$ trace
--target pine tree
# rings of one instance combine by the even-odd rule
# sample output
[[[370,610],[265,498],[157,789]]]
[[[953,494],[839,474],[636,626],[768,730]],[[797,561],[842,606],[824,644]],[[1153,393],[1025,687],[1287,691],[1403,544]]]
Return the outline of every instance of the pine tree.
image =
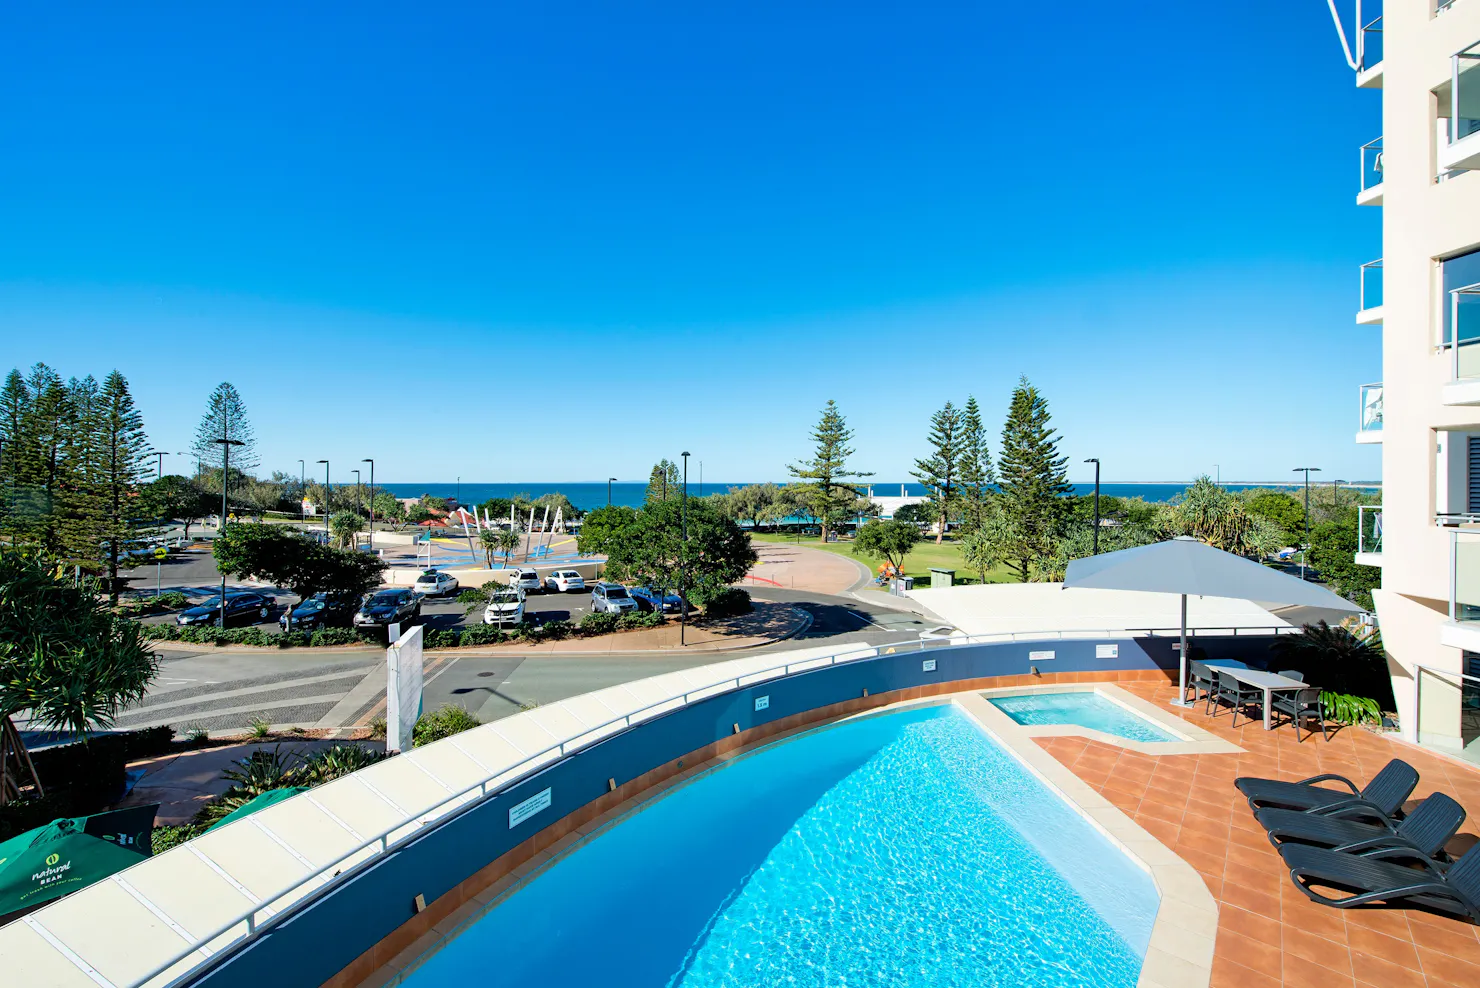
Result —
[[[1011,521],[1012,546],[1002,554],[1022,582],[1028,581],[1033,563],[1051,555],[1065,519],[1066,497],[1072,489],[1067,481],[1065,468],[1069,458],[1058,456],[1058,434],[1049,427],[1050,417],[1047,402],[1024,376],[1013,394],[1007,419],[1002,432],[999,484],[1002,509]]]
[[[245,404],[239,393],[231,383],[223,382],[215,388],[208,400],[207,409],[198,426],[192,449],[195,456],[205,465],[222,463],[222,447],[215,440],[227,439],[238,441],[243,445],[231,447],[230,460],[232,469],[249,473],[260,464],[254,434],[247,415]]]
[[[969,396],[961,417],[959,476],[958,488],[966,529],[971,530],[983,524],[995,479],[988,439],[982,421],[979,408],[974,396]]]
[[[944,407],[932,416],[930,431],[927,438],[932,450],[928,458],[914,461],[916,468],[911,474],[929,491],[928,502],[930,512],[937,520],[937,545],[942,542],[951,515],[957,507],[958,492],[957,487],[961,456],[961,414],[948,400]]]
[[[80,562],[92,562],[101,558],[103,497],[99,485],[103,461],[101,446],[101,390],[95,378],[89,375],[81,380],[74,378],[67,383],[67,414],[63,426],[61,455],[58,462],[58,491],[52,506],[59,543],[67,555]]]
[[[650,505],[678,496],[681,484],[679,469],[676,464],[664,458],[653,466],[645,493],[645,504]]]
[[[58,374],[46,365],[38,362],[25,379],[27,406],[20,430],[15,459],[16,483],[12,504],[11,527],[12,537],[38,546],[47,552],[56,552],[61,546],[57,514],[57,503],[63,469],[63,450],[70,413],[68,390]]]
[[[873,474],[849,471],[846,460],[856,452],[849,444],[854,436],[833,400],[829,400],[811,436],[815,444],[812,457],[808,460],[786,467],[792,476],[810,483],[798,485],[806,504],[821,521],[821,538],[825,543],[831,526],[840,510],[846,510],[854,504],[862,492],[859,486],[848,481],[867,477]]]
[[[96,432],[97,470],[91,486],[100,508],[96,518],[97,533],[104,544],[111,599],[116,603],[118,596],[117,572],[128,541],[137,535],[132,519],[136,513],[135,502],[147,471],[148,443],[144,430],[142,416],[136,407],[124,377],[115,370],[104,381],[94,417]]]
[[[30,403],[24,377],[14,368],[9,374],[0,393],[0,531],[9,531],[11,513],[18,481],[18,458],[23,425],[29,412]]]

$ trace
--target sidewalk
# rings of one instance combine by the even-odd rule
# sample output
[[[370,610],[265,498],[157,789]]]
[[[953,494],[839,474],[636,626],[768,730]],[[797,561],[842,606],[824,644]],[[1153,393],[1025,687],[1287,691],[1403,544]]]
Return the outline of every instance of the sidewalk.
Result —
[[[867,583],[873,575],[866,566],[854,559],[824,550],[808,547],[805,541],[797,544],[777,543],[753,540],[752,545],[760,559],[740,585],[758,590],[771,586],[787,589],[807,590],[832,595],[838,595]]]

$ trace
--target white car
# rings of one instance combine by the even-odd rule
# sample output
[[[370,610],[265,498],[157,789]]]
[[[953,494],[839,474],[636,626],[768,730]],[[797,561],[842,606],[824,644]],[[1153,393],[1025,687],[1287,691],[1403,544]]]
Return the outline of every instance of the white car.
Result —
[[[508,585],[520,589],[526,593],[543,591],[544,585],[536,570],[526,568],[510,571],[512,574]]]
[[[581,591],[585,589],[584,578],[575,570],[556,570],[545,579],[545,589],[562,593],[566,592]]]
[[[522,588],[515,586],[498,588],[493,591],[484,612],[483,623],[487,625],[504,626],[508,625],[517,626],[523,622],[525,603],[525,593]]]
[[[456,592],[459,586],[457,579],[449,574],[436,570],[426,570],[418,577],[413,587],[416,592],[425,596],[440,596],[449,595]]]
[[[636,611],[638,607],[636,600],[630,595],[626,587],[614,583],[600,582],[592,590],[592,611],[598,613],[612,613],[619,614]]]

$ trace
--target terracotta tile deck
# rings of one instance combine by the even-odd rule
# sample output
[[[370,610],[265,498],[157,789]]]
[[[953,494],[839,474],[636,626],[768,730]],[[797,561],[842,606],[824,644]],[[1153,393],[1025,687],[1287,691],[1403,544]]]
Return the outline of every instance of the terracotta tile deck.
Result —
[[[1311,902],[1293,886],[1281,860],[1232,783],[1240,775],[1295,779],[1333,771],[1363,784],[1394,756],[1410,762],[1422,776],[1416,799],[1442,789],[1472,813],[1450,849],[1459,852],[1480,838],[1480,771],[1364,730],[1342,729],[1324,743],[1318,735],[1298,744],[1289,726],[1267,733],[1258,721],[1232,729],[1230,713],[1207,718],[1199,706],[1180,716],[1246,749],[1246,753],[1152,757],[1075,737],[1038,738],[1045,749],[1197,869],[1218,901],[1220,914],[1212,981],[1213,988],[1345,988],[1356,985],[1395,988],[1480,987],[1480,926],[1413,909],[1338,910]],[[1175,686],[1150,683],[1118,683],[1124,689],[1159,704],[1175,698]]]

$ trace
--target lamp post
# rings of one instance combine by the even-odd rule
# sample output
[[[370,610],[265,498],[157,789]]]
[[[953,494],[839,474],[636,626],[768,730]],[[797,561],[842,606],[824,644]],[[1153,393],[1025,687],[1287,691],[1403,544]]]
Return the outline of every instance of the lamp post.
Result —
[[[229,450],[231,446],[242,446],[245,442],[226,438],[212,440],[213,444],[221,445],[223,450],[222,499],[222,505],[217,535],[218,539],[224,531],[228,508],[228,488],[227,479],[229,475]],[[224,630],[226,623],[226,575],[222,571],[221,576],[219,626]]]
[[[687,450],[681,453],[683,460],[683,491],[681,507],[681,533],[682,543],[680,553],[681,564],[680,571],[681,622],[680,637],[681,646],[685,645],[686,621],[687,616],[686,573],[687,517],[687,464],[690,454]]]
[[[1306,577],[1307,560],[1309,545],[1309,508],[1310,472],[1321,472],[1321,468],[1311,467],[1303,467],[1299,468],[1293,468],[1292,472],[1304,472],[1304,543],[1302,547],[1300,577],[1303,581]]]
[[[1098,458],[1089,458],[1083,461],[1089,463],[1094,463],[1095,467],[1094,498],[1094,526],[1092,534],[1092,554],[1098,554],[1098,532],[1100,525],[1100,462]]]
[[[609,477],[607,482],[608,484],[608,507],[612,506],[612,490],[611,485],[617,479],[613,477]]]
[[[329,462],[326,458],[316,461],[325,465],[324,531],[327,539],[329,535],[329,522],[331,493],[330,488],[330,473]]]
[[[358,514],[362,507],[361,480],[361,471],[357,469],[352,469],[352,473],[356,476],[356,511]]]
[[[374,477],[374,458],[366,458],[361,461],[369,464],[369,477],[370,481],[369,498],[369,548],[372,553],[374,552],[373,538],[375,517],[374,512],[374,498],[375,494]]]
[[[1337,480],[1333,480],[1333,510],[1338,507],[1338,498],[1339,486],[1347,481],[1338,478]]]

